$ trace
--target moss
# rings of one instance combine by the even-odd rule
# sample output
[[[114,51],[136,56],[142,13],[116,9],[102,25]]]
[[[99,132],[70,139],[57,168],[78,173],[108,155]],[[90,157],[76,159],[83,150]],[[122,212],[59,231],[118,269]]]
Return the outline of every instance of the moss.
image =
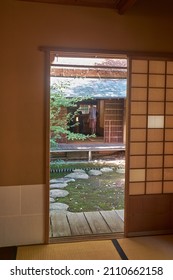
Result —
[[[73,212],[94,211],[107,210],[120,209],[124,209],[124,174],[119,174],[114,170],[113,172],[105,173],[99,176],[91,176],[86,180],[82,179],[78,179],[73,182],[69,182],[66,189],[69,193],[69,195],[63,198],[60,198],[56,201],[63,203],[69,204],[69,211]],[[54,173],[50,175],[52,179],[53,178],[64,177],[66,173]]]

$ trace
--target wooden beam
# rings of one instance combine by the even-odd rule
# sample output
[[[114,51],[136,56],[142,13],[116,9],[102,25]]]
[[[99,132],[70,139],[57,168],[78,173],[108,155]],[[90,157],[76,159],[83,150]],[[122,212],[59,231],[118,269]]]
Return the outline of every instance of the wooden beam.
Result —
[[[134,5],[137,0],[121,0],[117,3],[116,8],[119,14],[123,14]]]
[[[65,5],[78,6],[95,7],[104,8],[108,8],[115,9],[116,7],[116,3],[120,1],[118,0],[17,0],[19,1],[36,2],[45,3],[54,4]]]
[[[93,7],[103,8],[116,9],[119,14],[123,14],[134,5],[137,0],[19,0],[17,1],[33,2],[46,3],[50,4],[54,4],[70,6],[74,6]]]

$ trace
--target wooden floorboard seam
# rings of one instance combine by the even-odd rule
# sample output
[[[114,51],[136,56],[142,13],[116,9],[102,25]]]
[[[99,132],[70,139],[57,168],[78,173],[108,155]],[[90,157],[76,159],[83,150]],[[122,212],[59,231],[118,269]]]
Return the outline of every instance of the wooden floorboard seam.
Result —
[[[105,222],[110,230],[111,233],[112,231],[112,230],[110,226],[109,225],[109,224],[102,214],[101,210],[100,212],[99,212]]]
[[[92,234],[93,234],[92,229],[85,215],[85,212],[83,212],[85,218],[90,229]]]

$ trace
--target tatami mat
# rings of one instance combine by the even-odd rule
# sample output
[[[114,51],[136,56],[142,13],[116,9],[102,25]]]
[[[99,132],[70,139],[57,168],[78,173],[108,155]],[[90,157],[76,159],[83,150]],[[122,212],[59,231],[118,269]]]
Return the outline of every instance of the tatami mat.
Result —
[[[19,260],[119,260],[121,259],[118,253],[111,240],[106,240],[104,241],[91,241],[71,243],[57,244],[44,245],[26,246],[18,247],[17,251],[17,255],[16,259]]]
[[[56,244],[42,245],[24,246],[18,247],[16,260],[119,260],[123,259],[136,260],[173,260],[173,235],[159,235],[157,236],[136,237],[130,238],[125,238],[116,240],[90,241],[71,243]]]
[[[126,238],[122,239],[118,239],[118,242],[129,260],[173,260],[173,235],[157,235],[159,236],[140,237]]]

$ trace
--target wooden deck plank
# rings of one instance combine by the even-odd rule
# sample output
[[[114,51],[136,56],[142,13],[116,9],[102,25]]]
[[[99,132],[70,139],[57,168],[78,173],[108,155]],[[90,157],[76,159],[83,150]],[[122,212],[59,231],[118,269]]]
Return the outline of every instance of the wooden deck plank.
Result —
[[[98,143],[92,144],[94,143],[88,144],[80,144],[82,143],[74,144],[68,144],[62,143],[64,144],[59,143],[57,147],[53,149],[51,149],[50,153],[68,152],[74,152],[81,151],[79,152],[90,151],[118,151],[125,150],[125,144],[121,143],[116,144],[112,143]]]
[[[84,212],[85,216],[87,220],[90,225],[91,229],[93,233],[94,234],[107,233],[111,233],[111,230],[110,229],[99,212]]]
[[[87,152],[91,151],[91,152],[93,151],[98,152],[103,151],[107,152],[105,151],[123,151],[126,149],[122,148],[108,148],[110,147],[106,148],[100,147],[101,148],[97,147],[99,148],[86,148],[88,147],[81,149],[59,149],[50,151],[50,153],[55,153],[70,152]]]
[[[124,222],[124,209],[119,209],[121,210],[116,210],[116,213],[119,215],[123,222]]]
[[[52,230],[52,236],[54,237],[71,236],[71,232],[67,218],[67,216],[65,212],[59,212],[61,211],[52,213],[51,214],[50,218],[51,216]]]
[[[69,223],[71,229],[72,235],[83,235],[92,234],[91,230],[84,215],[84,213],[73,213],[69,212],[68,211],[67,216]]]
[[[103,217],[110,228],[112,232],[123,232],[124,230],[124,224],[122,220],[116,212],[117,211],[111,210],[109,211],[102,211],[100,212]]]

